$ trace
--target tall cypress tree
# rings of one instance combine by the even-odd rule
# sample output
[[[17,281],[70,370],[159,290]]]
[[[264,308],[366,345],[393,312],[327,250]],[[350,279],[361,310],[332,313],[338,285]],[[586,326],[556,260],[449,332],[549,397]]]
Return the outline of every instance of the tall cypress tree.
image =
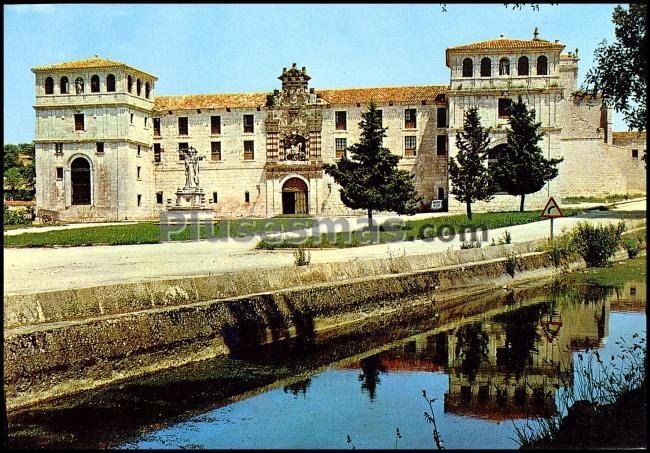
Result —
[[[334,178],[335,182],[341,186],[340,192],[341,200],[349,208],[366,210],[368,214],[369,226],[373,227],[372,218],[373,211],[393,211],[399,214],[412,214],[416,212],[420,198],[415,190],[413,182],[415,176],[404,170],[398,170],[397,165],[400,158],[382,145],[383,139],[386,135],[386,128],[382,127],[380,113],[376,108],[376,104],[371,102],[368,111],[362,114],[362,119],[358,126],[362,129],[360,142],[349,147],[351,160],[345,154],[337,164],[323,164],[323,170]]]
[[[496,157],[496,164],[493,171],[493,177],[503,190],[514,196],[520,196],[520,211],[524,210],[525,198],[526,194],[534,193],[542,189],[545,183],[555,178],[558,174],[557,166],[563,159],[545,159],[542,150],[537,144],[545,134],[541,129],[541,123],[535,123],[535,109],[529,111],[520,96],[517,103],[512,105],[509,123],[510,127],[507,131],[507,144],[502,151]]]
[[[484,129],[481,125],[477,107],[472,107],[466,112],[464,120],[464,130],[456,134],[456,145],[459,150],[456,159],[449,157],[449,177],[452,184],[451,192],[457,200],[466,204],[468,220],[472,219],[471,203],[475,201],[489,201],[493,196],[494,191],[492,188],[490,172],[485,164],[487,151],[490,143],[489,129]]]

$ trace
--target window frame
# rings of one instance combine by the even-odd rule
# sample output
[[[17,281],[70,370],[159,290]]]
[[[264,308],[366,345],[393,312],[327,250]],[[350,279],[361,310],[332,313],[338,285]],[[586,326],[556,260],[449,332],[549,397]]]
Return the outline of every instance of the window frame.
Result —
[[[436,124],[437,128],[448,128],[448,109],[445,107],[438,107],[436,113]],[[441,123],[440,118],[441,120],[441,112],[445,113],[444,114],[442,124]]]
[[[179,142],[178,145],[178,161],[181,162],[185,160],[185,155],[180,151],[183,149],[189,149],[189,142]],[[181,146],[181,145],[185,145],[186,146]]]
[[[76,132],[80,132],[85,131],[85,115],[82,113],[75,113],[74,116],[74,131]],[[81,126],[81,128],[78,127]]]
[[[212,141],[211,144],[210,157],[211,161],[217,162],[222,160],[222,158],[221,141]],[[215,150],[215,145],[217,145],[218,150]],[[217,160],[214,156],[218,156]]]
[[[254,140],[244,140],[243,143],[244,152],[243,155],[243,160],[255,160]],[[246,149],[249,144],[251,147],[250,149]],[[247,155],[250,155],[250,158],[247,158]],[[246,154],[249,153],[251,154]]]
[[[221,135],[221,116],[219,115],[211,115],[210,123],[210,127],[211,135]]]
[[[254,132],[254,125],[255,121],[254,118],[254,114],[243,114],[243,133],[248,134],[253,134]],[[250,117],[250,124],[247,123],[247,121]]]
[[[100,91],[100,80],[99,75],[95,74],[91,77],[90,85],[90,89],[91,93],[99,93]]]
[[[473,77],[474,73],[473,65],[473,61],[472,59],[468,57],[463,60],[462,65],[462,71],[461,73],[463,78],[469,78]]]
[[[537,75],[540,75],[545,76],[549,75],[548,64],[548,58],[544,55],[539,55],[536,61],[536,69]],[[540,71],[540,67],[544,69],[544,71]]]
[[[106,92],[115,92],[116,90],[116,79],[114,74],[109,74],[108,73],[106,82],[107,88]]]
[[[153,120],[153,129],[154,137],[159,137],[161,136],[161,132],[160,125],[161,127],[161,122],[159,117],[154,117]]]
[[[509,111],[512,105],[512,99],[508,98],[498,98],[498,102],[497,111],[499,119],[509,119],[511,115],[510,111]]]
[[[480,69],[480,77],[491,77],[492,75],[492,68],[491,59],[487,57],[483,57],[481,60]]]
[[[64,167],[59,167],[61,166],[57,167],[56,166],[55,175],[55,179],[58,181],[62,181],[64,178]]]
[[[417,109],[413,108],[406,108],[408,109],[404,109],[404,128],[407,129],[416,129],[417,127]]]
[[[48,95],[53,95],[54,93],[54,79],[51,77],[47,77],[45,80],[44,84],[45,94]]]
[[[96,154],[104,154],[105,152],[105,146],[104,142],[96,142]]]
[[[346,156],[347,142],[347,138],[345,137],[336,137],[335,140],[335,157],[336,159],[340,159],[344,156]],[[342,148],[339,147],[339,144],[343,144]]]
[[[178,117],[177,121],[178,125],[178,135],[181,136],[189,136],[189,119],[186,115],[185,117]],[[184,125],[181,124],[184,122]]]
[[[403,153],[404,157],[417,157],[417,136],[413,135],[409,135],[404,137],[404,151]]]
[[[347,111],[335,111],[335,130],[347,130]],[[342,114],[343,119],[341,122],[340,118],[340,115]]]
[[[529,76],[530,74],[530,62],[528,57],[526,56],[520,56],[517,63],[517,74],[520,76]],[[521,70],[524,64],[526,69],[524,74]]]
[[[439,156],[447,156],[449,151],[448,148],[448,138],[446,134],[437,134],[436,137],[436,155]],[[441,143],[445,143],[443,147],[440,146]]]

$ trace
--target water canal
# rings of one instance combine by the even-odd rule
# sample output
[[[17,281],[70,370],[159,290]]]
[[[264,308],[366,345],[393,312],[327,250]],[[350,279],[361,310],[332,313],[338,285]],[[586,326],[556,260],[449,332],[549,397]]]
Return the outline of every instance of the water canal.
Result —
[[[295,340],[237,352],[225,357],[203,362],[45,404],[10,415],[10,447],[163,448],[434,448],[431,426],[422,415],[430,408],[421,391],[436,399],[432,405],[438,430],[446,448],[518,448],[514,426],[529,417],[542,416],[560,409],[561,382],[558,373],[573,375],[580,352],[593,347],[606,356],[618,354],[620,337],[631,343],[646,336],[646,307],[645,261],[637,261],[599,278],[597,285],[580,275],[519,291],[502,290],[467,307],[436,315],[423,313],[415,320],[374,320],[335,335]]]

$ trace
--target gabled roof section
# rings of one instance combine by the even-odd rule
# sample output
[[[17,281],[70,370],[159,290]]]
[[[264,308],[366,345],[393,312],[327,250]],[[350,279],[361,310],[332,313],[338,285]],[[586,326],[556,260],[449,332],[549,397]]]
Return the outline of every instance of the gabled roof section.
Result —
[[[52,71],[63,70],[95,69],[106,69],[111,68],[130,69],[149,76],[157,80],[156,76],[136,68],[117,61],[109,60],[95,55],[94,57],[71,61],[48,65],[39,66],[32,68],[32,72]]]
[[[420,86],[365,88],[335,89],[316,90],[317,95],[325,102],[332,105],[369,104],[372,100],[378,103],[393,103],[420,104],[423,100],[432,103],[444,101],[444,96],[449,88],[444,85],[432,85],[430,86]],[[156,96],[154,110],[164,111],[218,108],[254,108],[266,106],[267,92],[251,92],[247,93],[189,95],[169,96]]]

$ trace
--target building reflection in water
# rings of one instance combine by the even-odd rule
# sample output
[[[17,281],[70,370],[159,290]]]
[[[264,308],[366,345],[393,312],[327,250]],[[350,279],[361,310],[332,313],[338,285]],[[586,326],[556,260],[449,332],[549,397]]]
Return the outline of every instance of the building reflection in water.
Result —
[[[422,371],[447,373],[449,380],[448,389],[444,397],[444,409],[446,413],[486,419],[494,422],[549,415],[557,411],[556,394],[562,385],[561,376],[573,375],[573,353],[588,347],[600,348],[608,334],[608,324],[611,305],[632,311],[645,310],[645,285],[641,283],[628,283],[622,288],[591,286],[562,287],[552,293],[549,300],[528,306],[512,305],[504,312],[486,321],[458,325],[442,333],[418,335],[397,347],[366,358],[344,368],[361,368],[360,380],[362,389],[374,401],[381,373]]]

